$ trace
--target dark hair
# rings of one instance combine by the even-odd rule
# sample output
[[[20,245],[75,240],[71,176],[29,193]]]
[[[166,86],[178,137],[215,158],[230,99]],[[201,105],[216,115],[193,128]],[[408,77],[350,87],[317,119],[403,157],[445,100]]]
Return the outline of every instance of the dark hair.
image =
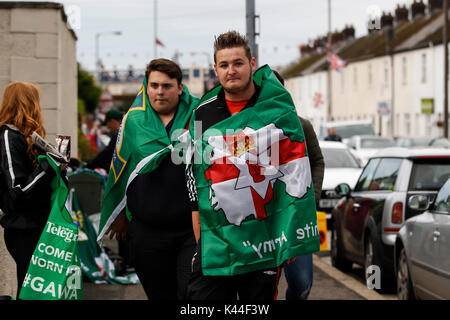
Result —
[[[248,41],[245,37],[240,35],[237,31],[228,31],[228,32],[220,35],[215,39],[214,46],[214,62],[216,62],[216,55],[217,51],[228,48],[243,47],[245,50],[246,55],[250,62],[252,57],[251,50],[249,46]]]
[[[285,82],[283,78],[278,71],[274,70],[272,70],[275,75],[282,85],[284,86]]]
[[[170,60],[161,58],[159,59],[155,59],[150,62],[147,66],[145,75],[147,80],[148,81],[150,73],[153,71],[158,71],[167,74],[169,78],[178,80],[177,81],[178,85],[180,85],[182,81],[182,72],[180,67],[174,62]]]

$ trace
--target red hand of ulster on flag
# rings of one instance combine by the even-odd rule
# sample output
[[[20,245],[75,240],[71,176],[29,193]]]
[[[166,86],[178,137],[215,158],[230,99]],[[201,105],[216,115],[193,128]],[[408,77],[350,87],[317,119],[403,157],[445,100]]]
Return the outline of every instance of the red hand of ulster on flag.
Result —
[[[249,216],[253,216],[256,220],[262,220],[268,217],[265,206],[274,199],[274,184],[278,180],[286,184],[286,193],[293,197],[300,198],[304,196],[311,184],[311,175],[309,167],[309,159],[305,153],[305,142],[296,142],[285,136],[282,130],[277,128],[274,124],[270,124],[258,130],[247,128],[235,135],[209,137],[208,144],[214,148],[210,158],[211,165],[205,172],[206,179],[211,181],[210,192],[211,204],[215,211],[223,210],[229,223],[238,226]]]

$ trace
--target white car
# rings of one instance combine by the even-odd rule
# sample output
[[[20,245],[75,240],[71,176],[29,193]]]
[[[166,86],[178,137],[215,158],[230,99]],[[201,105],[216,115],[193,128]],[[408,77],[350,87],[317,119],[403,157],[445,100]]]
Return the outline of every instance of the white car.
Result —
[[[354,187],[362,171],[362,166],[360,161],[350,150],[345,143],[328,141],[319,141],[319,145],[323,154],[325,163],[324,177],[323,179],[321,196],[317,210],[325,212],[327,216],[327,222],[331,217],[331,209],[339,202],[340,198],[335,191],[335,187],[341,183],[347,183],[352,188]]]
[[[364,166],[370,157],[374,155],[382,149],[396,146],[395,145],[395,141],[391,138],[378,136],[374,135],[357,135],[352,137],[347,141],[347,145],[351,148],[362,161]]]

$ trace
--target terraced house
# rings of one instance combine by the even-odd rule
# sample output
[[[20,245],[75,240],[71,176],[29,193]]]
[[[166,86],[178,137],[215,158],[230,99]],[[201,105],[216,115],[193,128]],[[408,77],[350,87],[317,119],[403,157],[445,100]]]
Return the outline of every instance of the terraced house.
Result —
[[[327,49],[327,37],[319,38],[312,43],[301,47],[301,57],[299,62],[288,67],[282,73],[286,79],[286,85],[292,96],[296,105],[298,114],[310,119],[317,131],[321,123],[330,120],[354,120],[371,119],[377,132],[385,136],[443,136],[444,64],[443,30],[444,24],[442,5],[442,0],[429,0],[427,4],[416,1],[408,8],[398,6],[394,13],[384,13],[378,21],[368,22],[368,34],[356,39],[354,29],[350,26],[341,31],[332,34],[332,50],[347,63],[340,71],[328,71]]]

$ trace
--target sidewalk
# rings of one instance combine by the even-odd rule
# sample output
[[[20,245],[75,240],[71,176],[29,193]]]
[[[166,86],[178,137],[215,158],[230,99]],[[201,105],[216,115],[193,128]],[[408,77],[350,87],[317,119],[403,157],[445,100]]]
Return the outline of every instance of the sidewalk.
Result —
[[[313,256],[314,268],[314,280],[312,289],[308,300],[386,300],[383,296],[374,291],[369,289],[361,283],[349,276],[335,269],[326,262],[327,257],[320,257],[314,254]],[[146,295],[141,285],[113,285],[103,284],[97,285],[90,283],[84,283],[84,300],[147,300]],[[278,300],[285,300],[285,294],[287,285],[283,271],[278,288]]]

